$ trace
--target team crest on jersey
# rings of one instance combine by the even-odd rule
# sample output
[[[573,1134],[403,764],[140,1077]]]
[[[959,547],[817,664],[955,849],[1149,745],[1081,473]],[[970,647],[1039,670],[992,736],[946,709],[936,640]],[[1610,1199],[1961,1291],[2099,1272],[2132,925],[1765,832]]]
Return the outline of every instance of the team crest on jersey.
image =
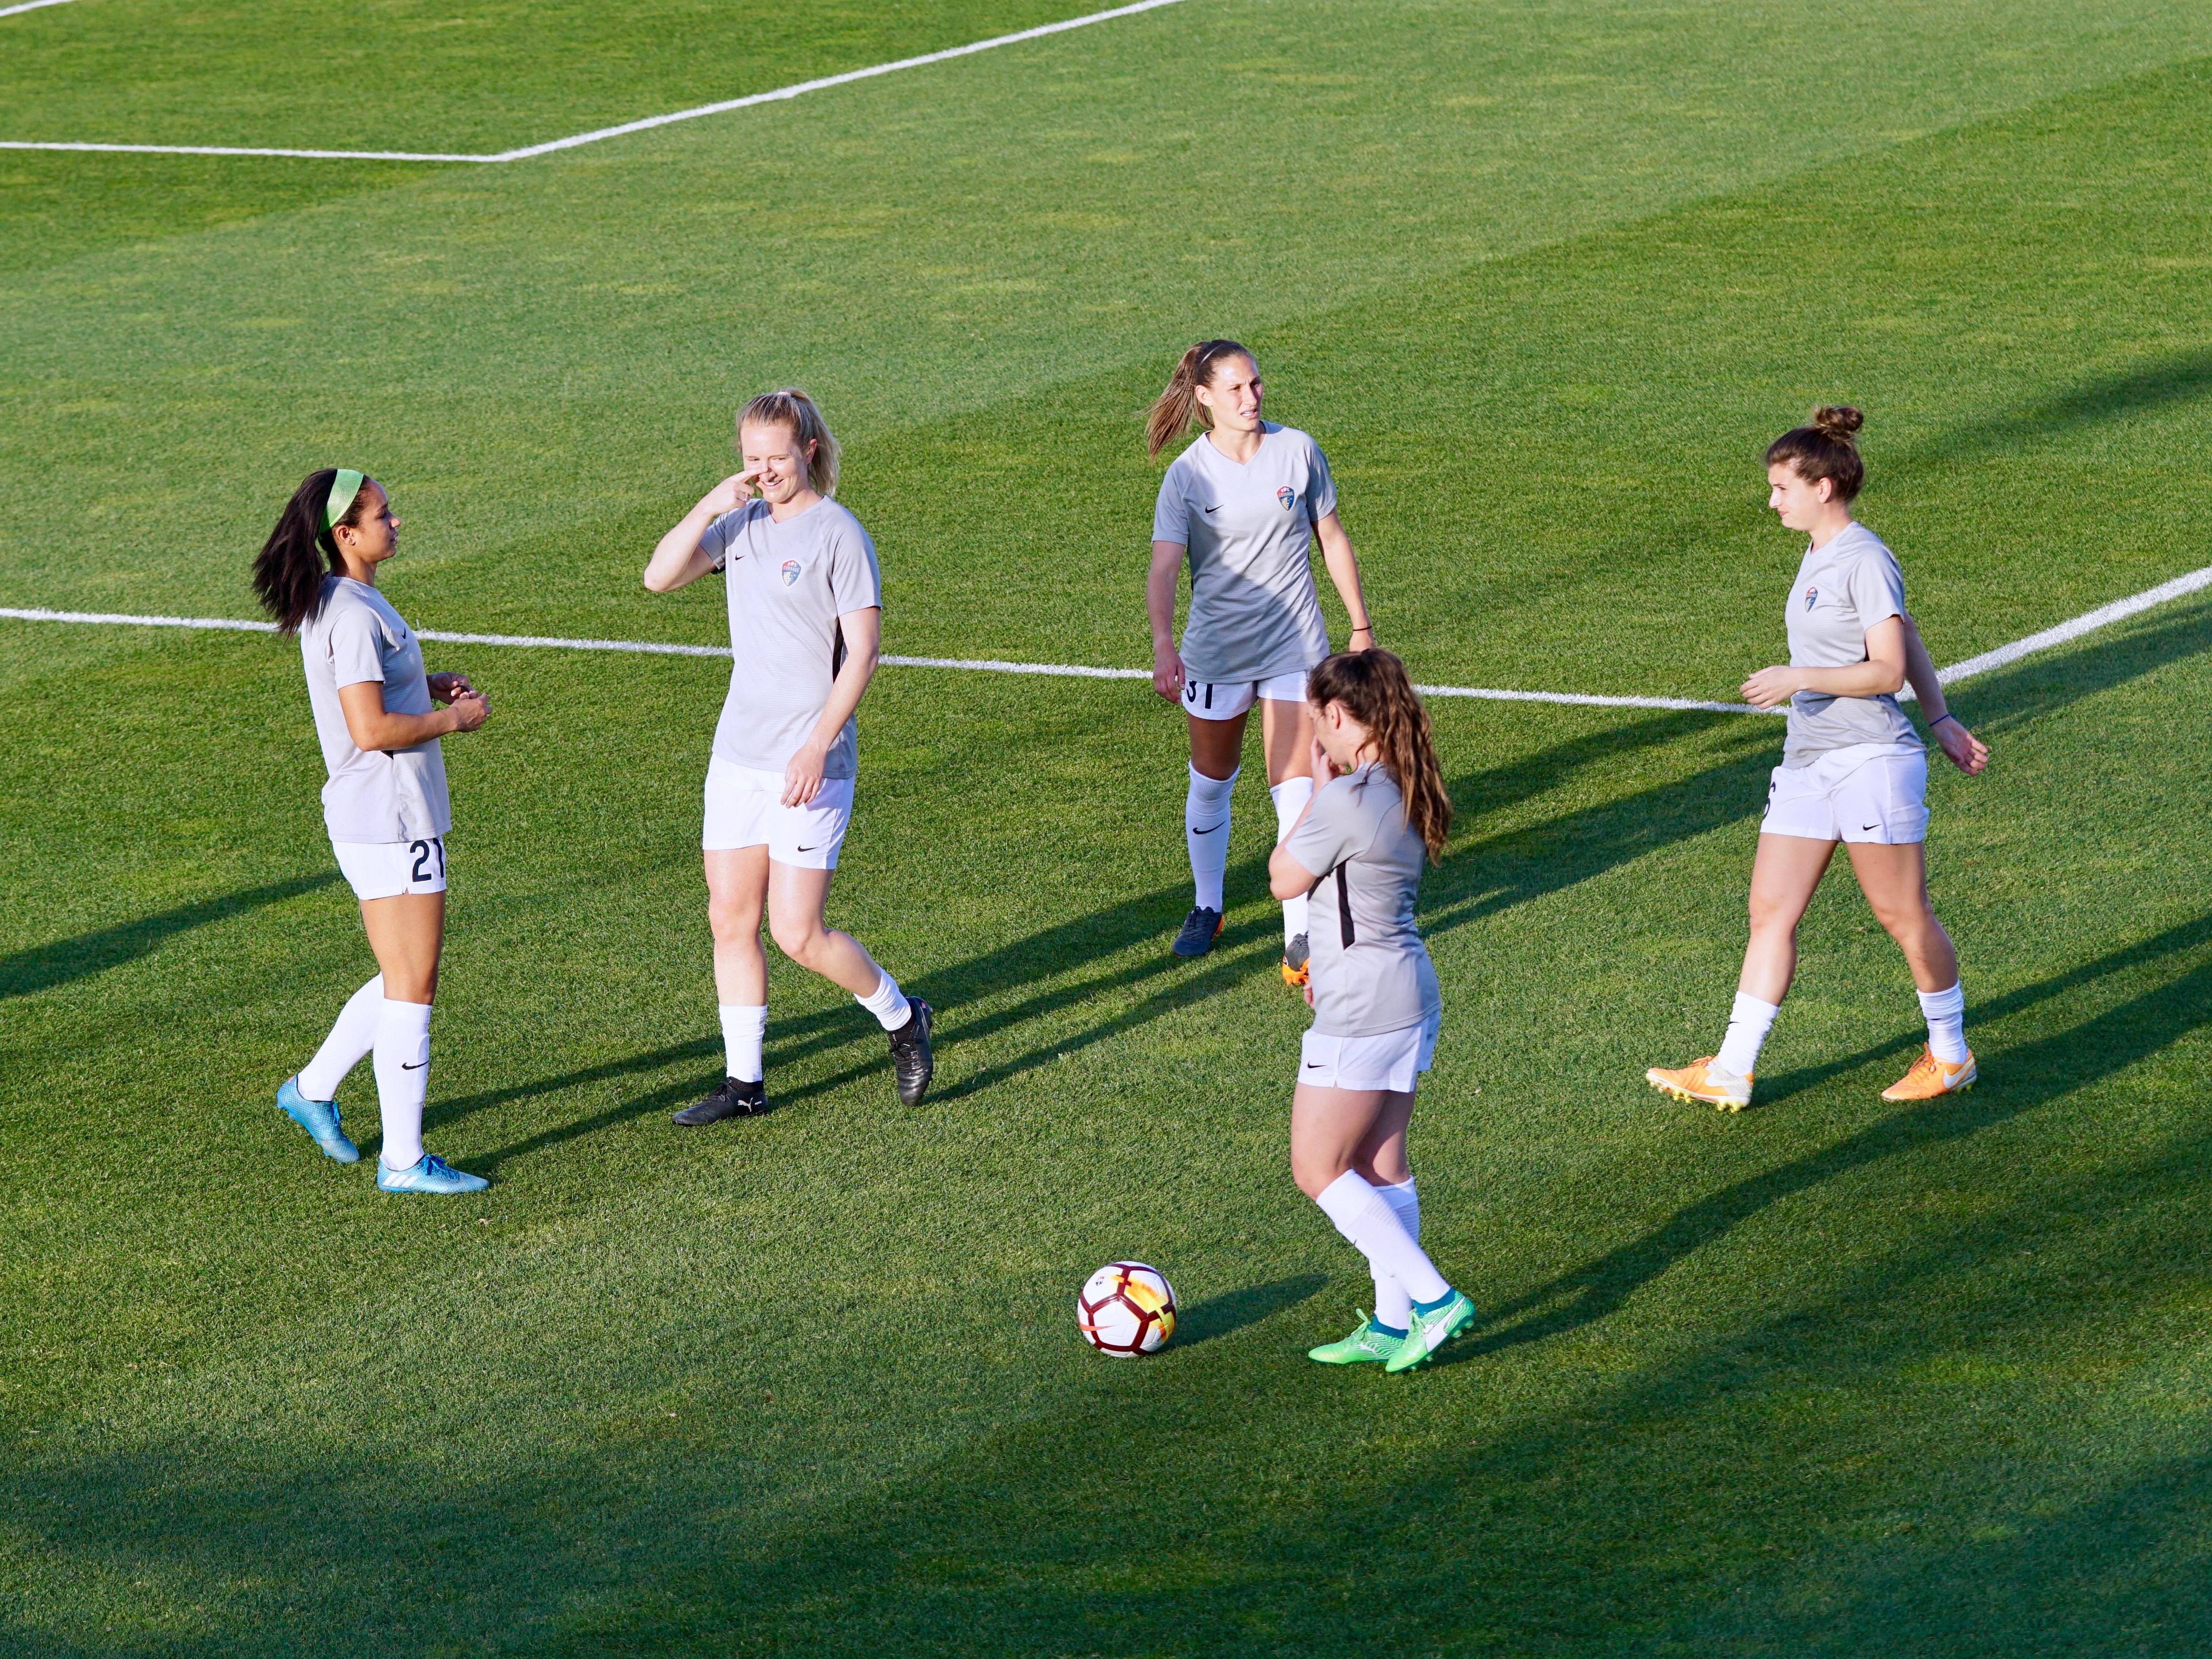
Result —
[[[1818,597],[1818,590],[1816,586],[1808,586],[1804,593],[1804,607],[1808,611],[1815,605]]]
[[[784,585],[787,586],[795,584],[802,573],[802,568],[799,561],[787,559],[781,563],[780,573]]]
[[[1291,510],[1297,498],[1296,492],[1286,485],[1279,488],[1276,493],[1278,500],[1285,511]]]

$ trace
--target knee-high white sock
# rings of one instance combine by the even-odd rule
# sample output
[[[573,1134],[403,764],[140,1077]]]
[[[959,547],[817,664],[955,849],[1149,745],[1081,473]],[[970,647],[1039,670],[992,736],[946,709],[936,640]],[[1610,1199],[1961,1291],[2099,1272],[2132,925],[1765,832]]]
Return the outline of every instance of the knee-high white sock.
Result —
[[[1277,845],[1285,840],[1313,794],[1313,782],[1310,776],[1301,776],[1270,787],[1277,819]],[[1304,894],[1282,901],[1285,945],[1309,930],[1309,900]]]
[[[742,1081],[762,1081],[764,1075],[763,1052],[767,1012],[766,1006],[723,1005],[718,1010],[726,1047],[726,1071],[728,1077]]]
[[[402,1171],[422,1160],[421,1124],[427,1091],[432,1006],[385,1000],[381,1006],[374,1048],[374,1068],[378,1086],[383,1144],[380,1157],[386,1168]]]
[[[884,1030],[895,1031],[904,1026],[911,1017],[910,1003],[890,975],[879,968],[880,984],[869,996],[855,996],[854,1000],[876,1016]]]
[[[1955,982],[1951,988],[1936,993],[1917,992],[1918,1000],[1927,1022],[1929,1048],[1937,1060],[1956,1066],[1967,1059],[1968,1050],[1963,1035],[1964,1000],[1962,984]]]
[[[1375,1322],[1387,1329],[1402,1331],[1407,1328],[1411,1308],[1409,1294],[1397,1279],[1370,1264],[1376,1291]],[[1374,1188],[1390,1207],[1408,1237],[1418,1243],[1420,1228],[1419,1200],[1412,1176],[1402,1182]]]
[[[1194,878],[1196,906],[1219,911],[1224,908],[1223,885],[1230,835],[1231,793],[1237,773],[1219,781],[1204,775],[1191,767],[1185,814],[1187,847]]]
[[[1340,1231],[1365,1255],[1377,1275],[1386,1273],[1401,1285],[1413,1302],[1430,1304],[1450,1294],[1450,1288],[1415,1241],[1408,1236],[1392,1206],[1355,1171],[1346,1171],[1321,1193],[1316,1200]]]
[[[1716,1060],[1721,1067],[1741,1078],[1753,1077],[1761,1048],[1779,1012],[1778,1005],[1770,1004],[1740,991],[1735,997],[1729,1024]]]
[[[296,1082],[301,1094],[312,1101],[331,1101],[346,1075],[374,1046],[383,999],[383,983],[380,973],[358,989],[348,1001],[313,1060],[299,1072]]]

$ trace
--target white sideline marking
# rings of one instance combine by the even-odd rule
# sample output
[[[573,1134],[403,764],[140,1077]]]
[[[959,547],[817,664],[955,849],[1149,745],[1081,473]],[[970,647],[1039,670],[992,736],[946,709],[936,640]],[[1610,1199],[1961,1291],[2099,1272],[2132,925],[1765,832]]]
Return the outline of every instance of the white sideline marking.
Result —
[[[0,18],[49,6],[68,3],[70,0],[22,0],[22,3],[15,3],[0,7]]]
[[[960,58],[1182,3],[1178,0],[1137,0],[1133,3],[964,45],[666,114],[658,115],[495,154],[465,154],[32,141],[0,141],[0,149],[26,149],[486,164],[502,164],[536,157],[636,132],[770,102],[793,99],[812,92]],[[9,10],[24,10],[66,0],[33,0]]]
[[[2070,621],[1938,671],[1938,682],[1947,685],[2004,665],[2212,585],[2212,567],[2206,567],[2089,611]],[[1571,705],[1773,714],[1787,714],[1786,708],[1759,709],[1752,705],[1686,699],[1431,685],[1416,687],[1424,696]],[[417,629],[417,637],[432,642],[726,659],[732,655],[730,647],[681,643],[483,634]],[[261,620],[85,612],[0,607],[0,618],[77,624],[142,626],[275,633],[275,623]],[[886,655],[880,659],[884,665],[1112,680],[1150,680],[1148,669]]]

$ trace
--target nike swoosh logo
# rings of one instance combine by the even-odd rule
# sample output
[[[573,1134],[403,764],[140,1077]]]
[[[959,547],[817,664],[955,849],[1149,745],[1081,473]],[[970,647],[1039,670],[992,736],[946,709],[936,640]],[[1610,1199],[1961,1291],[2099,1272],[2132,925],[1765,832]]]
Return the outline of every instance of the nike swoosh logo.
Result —
[[[1219,511],[1218,506],[1206,506],[1203,509],[1206,514],[1211,514]]]
[[[1317,1062],[1307,1062],[1307,1069],[1325,1069],[1323,1064]]]
[[[427,1061],[410,1065],[402,1062],[402,1070],[421,1069],[427,1065]]]
[[[1869,831],[1876,830],[1881,826],[1877,823],[1863,824],[1863,830]]]
[[[1221,822],[1218,821],[1216,824],[1199,829],[1192,830],[1189,833],[1199,836],[1210,834],[1222,827]]]
[[[819,849],[816,847],[802,846],[796,847],[797,851],[803,853]]]

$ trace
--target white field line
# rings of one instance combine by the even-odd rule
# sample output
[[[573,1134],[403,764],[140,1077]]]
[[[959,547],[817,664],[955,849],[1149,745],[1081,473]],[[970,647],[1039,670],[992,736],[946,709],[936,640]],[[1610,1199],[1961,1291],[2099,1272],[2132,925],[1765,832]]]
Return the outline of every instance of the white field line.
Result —
[[[0,141],[0,149],[484,164],[503,164],[529,159],[625,135],[771,102],[793,99],[812,92],[946,61],[1179,3],[1182,0],[1137,0],[1133,3],[957,46],[805,82],[780,88],[643,118],[494,154],[433,153],[33,141]],[[64,0],[32,0],[37,5],[64,3]],[[9,9],[30,9],[21,4]]]
[[[1939,671],[1938,681],[1948,685],[2004,665],[2212,585],[2212,567],[2207,567],[2085,613],[2079,617]],[[1779,714],[1787,709],[1760,710],[1753,705],[1686,699],[1420,684],[1417,688],[1424,696],[1581,706]],[[725,659],[732,657],[730,647],[683,643],[485,634],[417,629],[418,638],[441,643]],[[266,621],[0,607],[0,619],[90,625],[138,626],[275,633],[275,625]],[[881,658],[884,665],[1108,680],[1149,680],[1148,669],[889,655]]]
[[[58,4],[68,3],[70,0],[22,0],[22,3],[0,6],[0,18]]]

